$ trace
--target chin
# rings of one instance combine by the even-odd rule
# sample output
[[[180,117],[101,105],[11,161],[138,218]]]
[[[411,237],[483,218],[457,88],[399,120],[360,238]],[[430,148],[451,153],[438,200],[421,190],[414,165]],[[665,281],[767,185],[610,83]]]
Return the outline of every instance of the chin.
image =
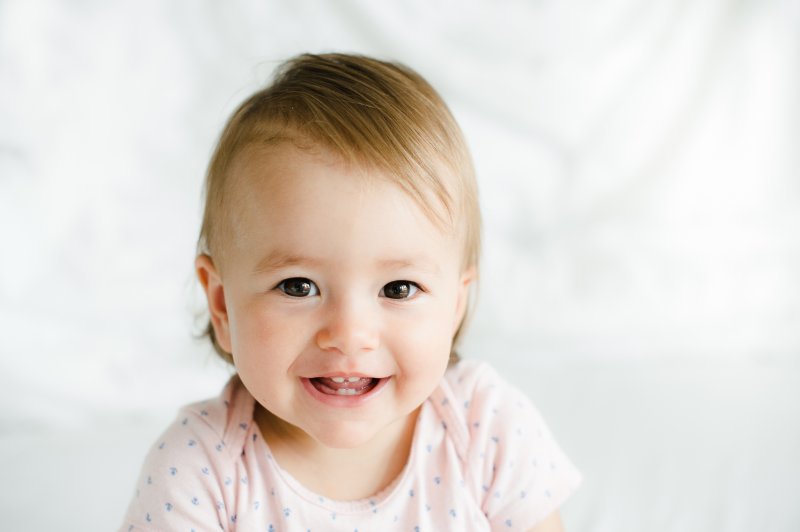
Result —
[[[365,427],[355,427],[347,423],[338,426],[325,429],[313,432],[313,438],[321,444],[327,447],[337,449],[351,449],[358,448],[371,442],[381,434],[382,429],[369,429]],[[383,430],[387,429],[384,426]]]

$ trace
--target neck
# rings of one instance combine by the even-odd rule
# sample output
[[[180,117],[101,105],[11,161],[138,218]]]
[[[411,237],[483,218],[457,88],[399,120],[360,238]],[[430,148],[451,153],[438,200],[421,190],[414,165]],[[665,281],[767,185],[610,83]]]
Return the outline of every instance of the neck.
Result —
[[[419,408],[389,427],[374,438],[360,446],[351,448],[334,448],[323,445],[310,437],[300,429],[281,420],[256,403],[254,418],[277,463],[309,490],[332,500],[356,500],[370,497],[385,488],[400,475],[408,460]]]

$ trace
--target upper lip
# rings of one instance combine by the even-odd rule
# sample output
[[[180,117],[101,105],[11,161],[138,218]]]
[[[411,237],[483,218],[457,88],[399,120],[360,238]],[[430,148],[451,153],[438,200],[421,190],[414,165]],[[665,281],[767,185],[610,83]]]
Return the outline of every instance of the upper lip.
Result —
[[[325,378],[342,377],[346,378],[349,377],[353,377],[375,379],[375,378],[380,379],[385,377],[374,376],[359,372],[328,372],[323,374],[311,376],[307,378]]]

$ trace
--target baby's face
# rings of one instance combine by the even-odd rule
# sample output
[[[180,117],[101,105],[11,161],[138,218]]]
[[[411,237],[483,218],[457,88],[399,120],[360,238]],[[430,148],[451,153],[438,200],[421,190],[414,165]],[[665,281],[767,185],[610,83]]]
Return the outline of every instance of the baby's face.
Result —
[[[330,153],[302,151],[286,142],[243,156],[233,169],[236,178],[234,235],[223,259],[222,279],[211,264],[198,258],[199,275],[208,275],[207,291],[212,317],[220,344],[232,353],[239,376],[258,402],[276,417],[320,443],[332,447],[356,447],[396,427],[432,393],[447,367],[452,337],[462,318],[472,271],[461,272],[462,246],[457,236],[443,233],[403,191],[382,178],[364,178],[360,169],[348,167]]]

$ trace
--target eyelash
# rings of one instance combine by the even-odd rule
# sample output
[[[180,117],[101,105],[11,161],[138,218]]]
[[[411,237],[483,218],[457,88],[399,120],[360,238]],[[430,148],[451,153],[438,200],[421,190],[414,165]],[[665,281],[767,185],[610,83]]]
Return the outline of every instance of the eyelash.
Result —
[[[275,288],[289,297],[297,299],[305,298],[317,295],[319,294],[319,290],[314,282],[309,279],[300,277],[286,279],[280,282]],[[311,285],[316,292],[317,293],[308,294],[301,296],[292,295],[286,292],[286,284],[292,281],[298,281],[305,285]],[[381,293],[385,296],[385,288],[394,284],[402,284],[410,286],[410,293],[407,297],[399,298],[388,298],[395,300],[404,300],[411,299],[417,293],[423,291],[422,287],[415,282],[406,280],[397,280],[386,284],[381,290]]]
[[[276,289],[282,292],[286,295],[290,297],[299,299],[319,294],[319,291],[315,284],[310,280],[306,278],[301,278],[289,278],[282,281],[276,286]],[[316,290],[316,293],[312,294],[307,294],[304,296],[295,296],[290,294],[286,292],[286,284],[293,281],[300,282],[305,285],[308,284]]]

